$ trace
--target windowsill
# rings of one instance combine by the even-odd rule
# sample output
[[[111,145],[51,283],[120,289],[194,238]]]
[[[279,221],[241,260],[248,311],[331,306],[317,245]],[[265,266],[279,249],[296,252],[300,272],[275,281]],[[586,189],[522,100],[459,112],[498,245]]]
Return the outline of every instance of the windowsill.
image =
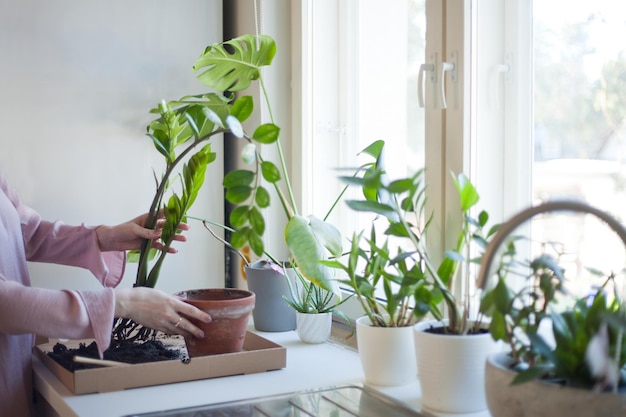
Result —
[[[245,375],[240,375],[133,389],[107,393],[74,395],[34,356],[34,388],[46,402],[41,407],[41,416],[79,416],[100,417],[123,416],[160,410],[167,410],[281,394],[328,387],[363,384],[363,375],[355,344],[355,336],[346,338],[350,333],[350,329],[336,326],[329,342],[316,345],[305,344],[299,340],[295,331],[272,333],[252,331],[287,348],[287,366],[281,370]],[[417,381],[401,387],[371,387],[403,402],[410,408],[420,411],[420,390]],[[488,417],[488,413],[476,413],[463,417]]]

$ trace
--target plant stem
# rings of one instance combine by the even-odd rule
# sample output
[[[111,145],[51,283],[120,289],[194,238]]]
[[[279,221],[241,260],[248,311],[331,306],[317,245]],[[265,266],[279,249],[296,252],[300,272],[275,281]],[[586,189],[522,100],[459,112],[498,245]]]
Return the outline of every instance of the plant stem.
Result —
[[[292,215],[290,215],[290,212],[286,210],[286,214],[290,219],[293,215],[298,214],[298,211],[293,192],[290,179],[288,173],[286,164],[280,140],[276,140],[276,145],[283,174],[290,202],[291,202]],[[270,102],[266,88],[264,82],[262,74],[259,78],[259,81],[266,103],[270,117],[271,122],[275,124]],[[276,189],[280,196],[284,197],[280,191],[277,183],[273,183]]]

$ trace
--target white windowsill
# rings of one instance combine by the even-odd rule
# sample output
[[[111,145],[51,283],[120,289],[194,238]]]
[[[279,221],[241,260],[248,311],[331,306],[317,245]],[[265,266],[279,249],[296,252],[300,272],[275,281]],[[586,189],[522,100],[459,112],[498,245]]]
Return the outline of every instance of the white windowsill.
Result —
[[[241,375],[126,390],[108,393],[77,395],[72,394],[48,369],[37,357],[33,358],[35,390],[49,403],[42,407],[45,415],[107,417],[174,409],[260,397],[326,387],[363,384],[363,374],[358,354],[351,348],[332,341],[317,345],[309,345],[300,341],[295,331],[276,333],[257,332],[251,327],[252,331],[287,348],[287,367],[280,370],[248,375]],[[420,411],[420,390],[417,380],[413,383],[399,387],[371,387],[403,402],[410,408]],[[463,417],[488,417],[489,413],[464,414]],[[436,414],[441,417],[447,415]]]

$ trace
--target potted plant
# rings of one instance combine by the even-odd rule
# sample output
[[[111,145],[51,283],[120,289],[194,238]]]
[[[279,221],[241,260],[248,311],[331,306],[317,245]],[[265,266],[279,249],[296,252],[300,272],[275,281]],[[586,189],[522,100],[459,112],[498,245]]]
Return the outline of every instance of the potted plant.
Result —
[[[215,91],[191,96],[168,102],[162,101],[156,109],[150,111],[158,116],[147,126],[147,134],[157,150],[164,158],[165,166],[161,174],[155,174],[155,194],[148,210],[146,227],[154,228],[162,213],[163,217],[162,241],[164,250],[156,251],[147,240],[137,253],[129,254],[129,259],[139,262],[134,286],[154,287],[159,277],[161,268],[181,222],[186,222],[188,211],[193,205],[203,183],[207,165],[215,160],[216,156],[211,147],[211,139],[226,132],[250,142],[270,143],[278,138],[279,127],[269,123],[256,127],[250,136],[241,125],[253,113],[254,105],[252,97],[240,94],[236,98],[234,93],[243,93],[259,76],[261,67],[271,64],[276,48],[274,41],[268,36],[245,35],[237,38],[207,47],[194,66],[202,83]],[[248,291],[232,289],[207,289],[206,293],[201,289],[196,289],[178,294],[192,304],[204,303],[210,300],[226,305],[225,297],[244,298],[254,302],[254,294]],[[144,328],[127,319],[119,319],[114,326],[114,339],[145,339],[155,333],[150,329]],[[233,316],[217,314],[216,310],[206,307],[213,314],[213,321],[204,332],[222,327],[221,320],[233,320]],[[239,309],[242,320],[247,321],[251,308]],[[210,342],[216,339],[207,333],[206,341]],[[238,340],[243,341],[243,335],[234,335]],[[244,335],[247,328],[239,326]],[[262,204],[261,198],[257,198],[257,203]]]
[[[489,356],[486,371],[486,388],[489,410],[494,417],[506,417],[515,415],[552,416],[556,415],[581,416],[607,416],[624,415],[626,407],[625,385],[626,341],[624,337],[626,326],[626,307],[613,273],[606,275],[603,283],[586,294],[576,295],[567,290],[565,271],[559,264],[559,253],[544,252],[529,262],[516,261],[516,246],[506,238],[519,226],[536,215],[558,211],[591,214],[605,222],[626,245],[626,229],[616,220],[606,213],[584,203],[569,201],[554,201],[523,210],[504,224],[489,245],[482,261],[478,285],[488,289],[482,298],[481,311],[491,316],[490,332],[493,338],[506,344],[508,351]],[[495,283],[491,283],[491,266],[501,246],[505,247],[495,277]],[[521,274],[527,278],[526,285],[515,287],[509,278]],[[591,270],[592,274],[599,275],[599,271]]]
[[[482,212],[475,218],[470,215],[479,198],[476,189],[463,174],[453,177],[458,192],[462,225],[455,248],[447,252],[439,267],[435,268],[426,247],[430,218],[425,213],[426,186],[424,182],[424,171],[420,170],[408,177],[390,181],[383,167],[382,152],[384,144],[379,142],[367,150],[377,161],[358,176],[342,178],[347,182],[361,188],[364,199],[347,201],[348,205],[354,210],[375,215],[383,222],[382,227],[374,225],[368,235],[355,234],[346,264],[332,262],[327,264],[344,270],[348,278],[344,282],[353,289],[365,312],[365,316],[357,321],[357,338],[371,328],[396,327],[408,333],[411,341],[403,343],[417,359],[424,407],[447,412],[475,411],[486,408],[480,372],[474,372],[467,378],[473,378],[471,383],[459,382],[464,368],[450,358],[460,356],[468,369],[480,369],[487,353],[477,355],[475,349],[487,351],[495,346],[481,322],[471,315],[469,291],[465,291],[467,299],[457,300],[452,291],[459,271],[465,288],[471,283],[467,268],[460,271],[459,265],[467,266],[477,261],[469,255],[470,243],[475,242],[480,249],[497,228],[483,232],[488,222],[488,213]],[[436,335],[435,342],[442,343],[444,347],[431,347],[421,340],[423,334]],[[358,339],[360,355],[367,353],[369,344]],[[404,364],[395,366],[399,370],[413,366],[410,359],[403,359]],[[464,343],[480,343],[480,348],[466,348]],[[454,347],[455,353],[442,354],[442,349]],[[428,315],[434,317],[435,321],[419,322]],[[391,365],[385,364],[375,371],[380,374],[380,368],[393,369]],[[382,287],[382,303],[375,290]],[[445,313],[439,309],[442,302],[446,309]],[[377,362],[384,355],[375,354]],[[386,238],[380,241],[381,229]],[[396,249],[392,249],[392,239],[395,240]],[[374,340],[378,341],[386,337],[376,336]],[[430,371],[431,364],[438,368]],[[457,342],[464,344],[456,348]],[[447,380],[446,369],[450,374]],[[422,361],[423,354],[428,356]],[[478,362],[477,366],[470,361]]]
[[[286,280],[289,287],[289,297],[284,297],[285,302],[296,312],[296,328],[298,336],[303,342],[315,344],[324,342],[330,337],[332,325],[332,320],[333,314],[337,314],[349,323],[349,319],[338,307],[347,301],[352,296],[340,298],[335,294],[313,283],[305,278],[296,267],[293,271],[295,276],[295,280]]]

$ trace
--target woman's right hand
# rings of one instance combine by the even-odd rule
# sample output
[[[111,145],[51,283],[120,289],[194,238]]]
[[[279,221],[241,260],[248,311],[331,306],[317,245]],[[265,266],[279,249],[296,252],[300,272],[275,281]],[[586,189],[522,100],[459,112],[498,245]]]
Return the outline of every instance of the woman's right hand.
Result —
[[[115,288],[116,299],[115,306],[115,317],[122,318],[127,318],[149,328],[162,331],[167,334],[180,334],[184,336],[194,336],[198,338],[204,338],[205,336],[201,329],[192,324],[185,316],[195,318],[210,324],[212,319],[210,315],[187,303],[178,298],[156,289],[147,287],[136,287],[132,288]]]

